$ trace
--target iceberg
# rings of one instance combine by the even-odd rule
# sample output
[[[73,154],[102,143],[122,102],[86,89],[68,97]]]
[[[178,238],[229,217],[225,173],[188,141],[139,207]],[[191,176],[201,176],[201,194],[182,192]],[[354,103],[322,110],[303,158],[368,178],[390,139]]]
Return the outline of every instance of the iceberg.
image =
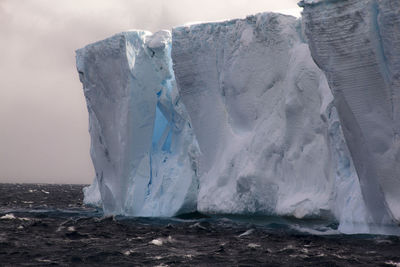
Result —
[[[400,88],[400,2],[396,0],[368,0],[364,1],[303,1],[299,4],[304,7],[303,20],[305,31],[312,55],[316,63],[326,75],[329,85],[332,90],[346,140],[360,180],[362,194],[369,212],[375,225],[386,224],[392,221],[400,222],[400,108],[399,104]]]
[[[177,93],[170,54],[171,48],[171,36],[169,31],[161,31],[153,34],[143,31],[128,31],[90,45],[77,51],[77,67],[83,87],[89,113],[89,130],[91,137],[91,154],[96,173],[96,177],[92,186],[85,190],[85,203],[97,204],[101,203],[105,213],[139,216],[170,216],[182,212],[189,212],[196,209],[197,186],[196,162],[198,151],[197,144],[184,108]]]
[[[392,224],[400,219],[399,178],[399,108],[397,104],[400,85],[400,61],[399,4],[394,1],[341,1],[305,0],[298,4],[304,7],[303,19],[272,13],[263,13],[229,21],[189,24],[153,34],[145,31],[124,32],[77,50],[77,67],[84,90],[89,114],[89,130],[91,137],[91,154],[96,174],[93,184],[84,190],[86,203],[101,206],[106,214],[119,214],[131,216],[170,216],[197,211],[209,214],[277,215],[301,218],[333,218],[339,222],[339,231],[343,233],[400,233],[398,227]]]

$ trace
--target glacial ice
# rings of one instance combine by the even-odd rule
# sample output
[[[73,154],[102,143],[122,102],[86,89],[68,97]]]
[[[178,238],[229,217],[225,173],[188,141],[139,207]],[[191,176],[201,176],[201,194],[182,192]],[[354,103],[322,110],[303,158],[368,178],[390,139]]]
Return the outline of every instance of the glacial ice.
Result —
[[[362,220],[365,211],[356,173],[344,141],[336,111],[332,104],[333,98],[324,75],[312,60],[307,44],[303,40],[300,21],[293,17],[269,13],[264,13],[244,19],[179,27],[173,30],[172,58],[179,91],[191,119],[201,152],[199,163],[200,188],[198,200],[198,209],[205,213],[270,214],[287,215],[299,217],[323,216],[332,212],[342,223],[343,232],[355,221]],[[353,218],[355,209],[361,214],[359,218]]]
[[[395,105],[399,88],[399,45],[400,41],[398,7],[394,1],[368,1],[370,9],[362,9],[363,3],[355,1],[318,1],[306,0],[301,3],[305,8],[303,21],[290,16],[267,13],[229,21],[186,25],[154,34],[143,31],[128,31],[77,50],[77,65],[88,106],[91,141],[91,154],[96,173],[94,183],[85,190],[85,202],[102,206],[105,213],[139,216],[169,216],[197,210],[205,213],[244,214],[272,214],[298,217],[334,217],[339,223],[339,230],[344,233],[388,233],[380,227],[398,218],[399,179],[395,175],[399,169],[398,124],[399,108]],[[332,22],[341,27],[328,28]]]
[[[388,223],[393,219],[400,223],[400,108],[399,104],[400,88],[400,2],[396,0],[371,0],[359,1],[351,0],[349,1],[322,1],[317,5],[304,1],[300,4],[304,7],[303,17],[306,33],[312,55],[317,64],[325,73],[335,98],[335,102],[344,131],[344,134],[360,179],[362,195],[375,224]]]
[[[179,100],[176,88],[170,55],[171,32],[163,31],[153,34],[143,31],[128,31],[90,45],[77,51],[77,67],[84,90],[88,108],[91,139],[91,154],[96,173],[94,184],[85,190],[85,203],[102,204],[105,213],[120,214],[139,216],[171,216],[180,212],[189,212],[195,210],[197,191],[196,158],[198,150],[184,107]]]

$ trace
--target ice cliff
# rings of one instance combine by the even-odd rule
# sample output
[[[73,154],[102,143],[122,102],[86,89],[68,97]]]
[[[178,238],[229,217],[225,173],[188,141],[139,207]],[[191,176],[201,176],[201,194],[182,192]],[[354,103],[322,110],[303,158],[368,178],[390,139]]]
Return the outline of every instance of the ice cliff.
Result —
[[[122,214],[140,216],[171,216],[179,212],[195,210],[198,184],[196,169],[197,144],[190,127],[189,121],[176,89],[170,54],[171,32],[163,31],[153,34],[143,31],[131,31],[118,34],[110,38],[85,47],[77,51],[77,67],[83,87],[89,113],[89,129],[91,136],[91,154],[96,173],[96,177],[92,186],[85,191],[85,201],[98,204],[101,202],[105,213]]]
[[[228,22],[193,25],[189,27],[180,27],[173,30],[172,56],[179,92],[190,116],[201,152],[199,160],[200,189],[198,200],[198,210],[209,213],[236,213],[293,215],[297,217],[319,216],[335,207],[335,186],[338,168],[347,168],[350,173],[351,163],[345,152],[347,166],[342,166],[334,152],[337,145],[329,135],[334,123],[331,103],[333,99],[324,75],[312,60],[307,44],[302,39],[300,22],[292,17],[270,13],[247,17],[243,20],[233,20]]]
[[[255,214],[272,214],[299,217],[334,217],[340,223],[339,230],[346,233],[365,232],[385,232],[379,227],[399,219],[398,178],[399,147],[397,137],[398,124],[396,99],[399,88],[399,65],[398,54],[399,38],[399,8],[395,1],[371,1],[366,5],[357,1],[302,1],[305,8],[303,21],[290,16],[267,13],[224,22],[204,23],[174,28],[171,33],[165,30],[154,34],[142,31],[127,31],[77,51],[77,66],[84,89],[90,118],[91,153],[96,173],[94,184],[85,190],[85,202],[101,205],[106,213],[139,216],[169,216],[197,210],[206,213]]]
[[[335,102],[343,128],[347,143],[360,179],[362,193],[369,211],[375,223],[385,223],[394,219],[400,223],[400,107],[399,103],[400,89],[400,2],[396,0],[368,0],[362,1],[348,0],[346,1],[319,1],[315,3],[304,1],[300,4],[304,6],[303,19],[306,33],[312,55],[318,65],[325,73],[335,98]]]

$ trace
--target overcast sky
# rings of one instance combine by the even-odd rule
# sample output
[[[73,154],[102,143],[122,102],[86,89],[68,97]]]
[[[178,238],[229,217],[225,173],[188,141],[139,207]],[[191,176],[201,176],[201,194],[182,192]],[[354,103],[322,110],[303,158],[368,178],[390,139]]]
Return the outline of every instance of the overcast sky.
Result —
[[[297,0],[152,0],[0,0],[0,182],[89,183],[93,180],[94,173],[89,153],[88,115],[82,89],[75,67],[75,50],[93,42],[128,29],[146,29],[154,32],[160,29],[166,29],[193,21],[208,21],[242,17],[264,11],[281,11],[299,15],[300,9],[296,6]]]

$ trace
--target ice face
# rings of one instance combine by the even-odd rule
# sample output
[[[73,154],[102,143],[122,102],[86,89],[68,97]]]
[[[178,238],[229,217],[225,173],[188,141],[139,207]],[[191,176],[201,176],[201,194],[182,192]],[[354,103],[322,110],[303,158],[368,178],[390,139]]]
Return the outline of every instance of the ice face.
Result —
[[[96,173],[96,179],[93,185],[85,191],[85,201],[94,204],[99,203],[97,189],[99,191],[103,208],[105,213],[141,216],[171,216],[177,213],[194,210],[197,193],[196,158],[197,146],[189,125],[184,106],[180,103],[175,84],[170,57],[171,34],[167,30],[153,34],[143,31],[132,31],[118,34],[110,38],[88,46],[77,51],[77,66],[87,102],[91,139],[91,154]]]
[[[173,33],[163,31],[153,34],[142,31],[125,32],[77,51],[77,65],[88,106],[92,144],[91,153],[96,173],[94,184],[85,190],[85,203],[102,204],[105,213],[141,216],[169,216],[197,210],[207,213],[288,215],[300,218],[333,216],[340,222],[339,230],[344,233],[395,233],[380,229],[392,218],[398,218],[399,165],[398,126],[399,107],[395,106],[399,87],[399,19],[397,2],[315,1],[303,1],[305,19],[304,23],[290,16],[267,13],[236,20],[183,26],[173,29]]]
[[[211,23],[179,27],[173,30],[172,58],[179,92],[190,116],[201,152],[199,165],[200,185],[198,209],[206,213],[267,214],[291,215],[301,218],[309,216],[319,216],[333,211],[340,218],[352,212],[344,208],[339,208],[338,192],[354,193],[354,198],[348,200],[350,204],[361,200],[360,210],[363,206],[360,193],[355,192],[359,186],[349,154],[345,147],[339,122],[333,114],[332,96],[325,77],[312,60],[307,44],[302,41],[301,23],[293,17],[267,13],[239,20],[217,23]]]
[[[322,1],[317,6],[303,1],[304,10],[303,15],[306,34],[308,38],[312,55],[316,62],[326,74],[335,98],[335,102],[351,154],[360,179],[362,193],[369,211],[375,223],[386,223],[393,218],[400,223],[400,163],[400,107],[398,103],[400,92],[400,2],[396,0],[367,1]]]

